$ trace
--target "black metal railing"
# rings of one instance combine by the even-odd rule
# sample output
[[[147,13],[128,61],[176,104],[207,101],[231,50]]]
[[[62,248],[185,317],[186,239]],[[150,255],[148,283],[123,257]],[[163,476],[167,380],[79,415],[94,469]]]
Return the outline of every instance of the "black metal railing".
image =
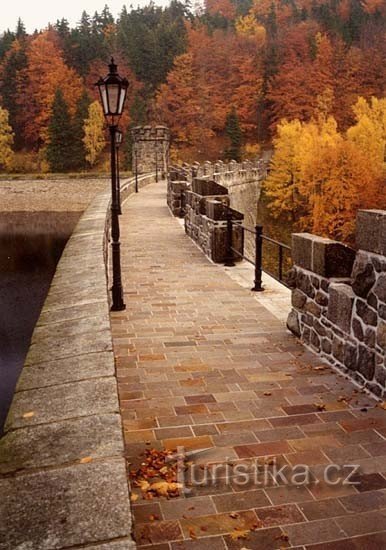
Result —
[[[255,271],[254,276],[254,285],[251,290],[253,291],[260,292],[264,290],[262,283],[262,272],[266,273],[282,284],[288,287],[286,279],[286,263],[289,268],[293,259],[287,257],[290,261],[285,263],[285,254],[292,251],[290,246],[264,235],[263,230],[263,226],[257,224],[253,230],[244,226],[239,222],[232,219],[232,212],[228,207],[227,214],[227,234],[226,243],[227,251],[224,265],[230,267],[234,266],[235,255],[245,260],[254,266]],[[243,253],[233,247],[233,231],[234,227],[240,228],[243,232],[242,242],[244,243],[244,233],[246,232],[254,236],[254,260],[244,253],[244,246]],[[264,241],[277,247],[278,255],[277,267],[276,272],[269,267],[274,259],[271,255],[269,265],[263,265],[263,245]]]
[[[264,234],[262,225],[256,225],[254,230],[242,225],[241,220],[232,219],[234,211],[228,206],[224,204],[224,208],[227,222],[226,243],[226,251],[224,265],[228,267],[234,267],[235,255],[243,259],[254,266],[254,285],[251,290],[258,292],[264,291],[262,284],[262,273],[264,272],[285,286],[289,288],[286,278],[287,271],[292,267],[291,247]],[[242,232],[242,252],[233,247],[233,228],[239,228]],[[244,252],[245,248],[245,233],[248,233],[253,241],[254,259],[252,259]],[[186,196],[186,190],[181,190],[181,217],[185,216],[187,203]],[[264,242],[275,247],[278,252],[276,259],[274,254],[269,254],[263,247]]]

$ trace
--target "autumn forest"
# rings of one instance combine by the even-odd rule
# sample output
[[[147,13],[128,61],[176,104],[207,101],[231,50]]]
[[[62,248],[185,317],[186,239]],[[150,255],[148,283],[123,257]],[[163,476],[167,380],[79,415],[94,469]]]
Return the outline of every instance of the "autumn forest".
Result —
[[[161,123],[170,127],[172,136],[172,161],[258,158],[263,152],[272,156],[269,175],[263,188],[273,215],[286,217],[297,227],[348,241],[352,239],[355,211],[360,207],[385,208],[386,84],[386,2],[382,0],[208,0],[199,8],[174,0],[164,9],[155,5],[130,10],[124,7],[116,21],[107,7],[100,13],[80,15],[79,23],[72,29],[66,19],[28,35],[20,18],[16,28],[0,35],[0,169],[5,172],[71,172],[105,169],[107,160],[104,122],[94,84],[106,71],[106,63],[113,54],[121,72],[130,82],[128,104],[122,122],[126,168],[130,168],[130,127],[142,124]]]

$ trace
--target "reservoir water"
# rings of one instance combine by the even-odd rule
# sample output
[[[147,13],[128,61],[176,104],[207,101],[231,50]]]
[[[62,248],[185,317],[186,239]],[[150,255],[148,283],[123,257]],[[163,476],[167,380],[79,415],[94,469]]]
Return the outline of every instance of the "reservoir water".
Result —
[[[37,321],[57,265],[65,245],[80,216],[79,212],[66,213],[60,212],[13,212],[11,213],[0,213],[0,436],[24,360],[27,352],[34,327]]]

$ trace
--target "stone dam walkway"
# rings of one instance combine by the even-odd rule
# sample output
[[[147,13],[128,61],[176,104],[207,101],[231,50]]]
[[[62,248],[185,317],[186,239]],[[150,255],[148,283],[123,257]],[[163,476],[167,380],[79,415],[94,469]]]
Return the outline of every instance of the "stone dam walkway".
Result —
[[[132,473],[131,485],[134,532],[138,547],[165,550],[310,548],[324,550],[381,549],[386,548],[386,411],[373,400],[302,347],[278,319],[260,303],[257,295],[240,286],[228,276],[223,267],[212,264],[184,233],[179,222],[171,216],[166,205],[166,185],[159,183],[148,186],[126,202],[121,218],[123,278],[127,310],[111,315],[128,472]],[[151,491],[153,465],[169,451],[182,447],[187,455],[180,469],[186,484],[180,493]],[[353,470],[346,465],[358,465],[358,470],[346,483],[342,482]],[[166,461],[160,472],[170,472],[171,465]],[[174,484],[166,473],[163,478],[169,488]],[[137,476],[142,464],[144,476]]]

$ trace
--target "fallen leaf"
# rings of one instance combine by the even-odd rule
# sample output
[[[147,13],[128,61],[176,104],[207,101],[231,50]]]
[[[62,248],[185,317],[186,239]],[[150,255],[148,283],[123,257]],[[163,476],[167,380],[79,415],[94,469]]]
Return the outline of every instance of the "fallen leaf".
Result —
[[[135,502],[137,501],[139,497],[138,494],[131,494],[130,498],[131,502]]]
[[[30,418],[34,416],[35,416],[35,412],[28,412],[24,414],[21,416],[24,418]]]
[[[230,534],[231,539],[234,540],[246,539],[248,535],[250,532],[250,530],[243,530],[235,528],[236,529],[232,532]]]
[[[193,528],[189,528],[189,534],[190,538],[195,539],[197,539],[197,536]]]
[[[239,514],[235,512],[230,513],[229,515],[232,519],[236,519],[239,518]]]
[[[266,396],[271,396],[272,394],[272,393],[267,391],[266,393],[265,391],[263,395]]]
[[[80,463],[83,464],[92,462],[93,458],[90,456],[86,456],[88,457],[85,457],[81,459],[80,458]]]
[[[144,492],[148,491],[150,487],[150,483],[148,481],[144,480],[141,480],[137,482],[139,487],[140,487],[141,491]]]
[[[386,401],[382,402],[379,406],[381,409],[386,410]]]
[[[152,483],[149,488],[152,491],[156,492],[158,496],[168,496],[172,493],[178,493],[179,489],[182,488],[182,484],[173,482],[170,483],[165,481],[160,482]]]

